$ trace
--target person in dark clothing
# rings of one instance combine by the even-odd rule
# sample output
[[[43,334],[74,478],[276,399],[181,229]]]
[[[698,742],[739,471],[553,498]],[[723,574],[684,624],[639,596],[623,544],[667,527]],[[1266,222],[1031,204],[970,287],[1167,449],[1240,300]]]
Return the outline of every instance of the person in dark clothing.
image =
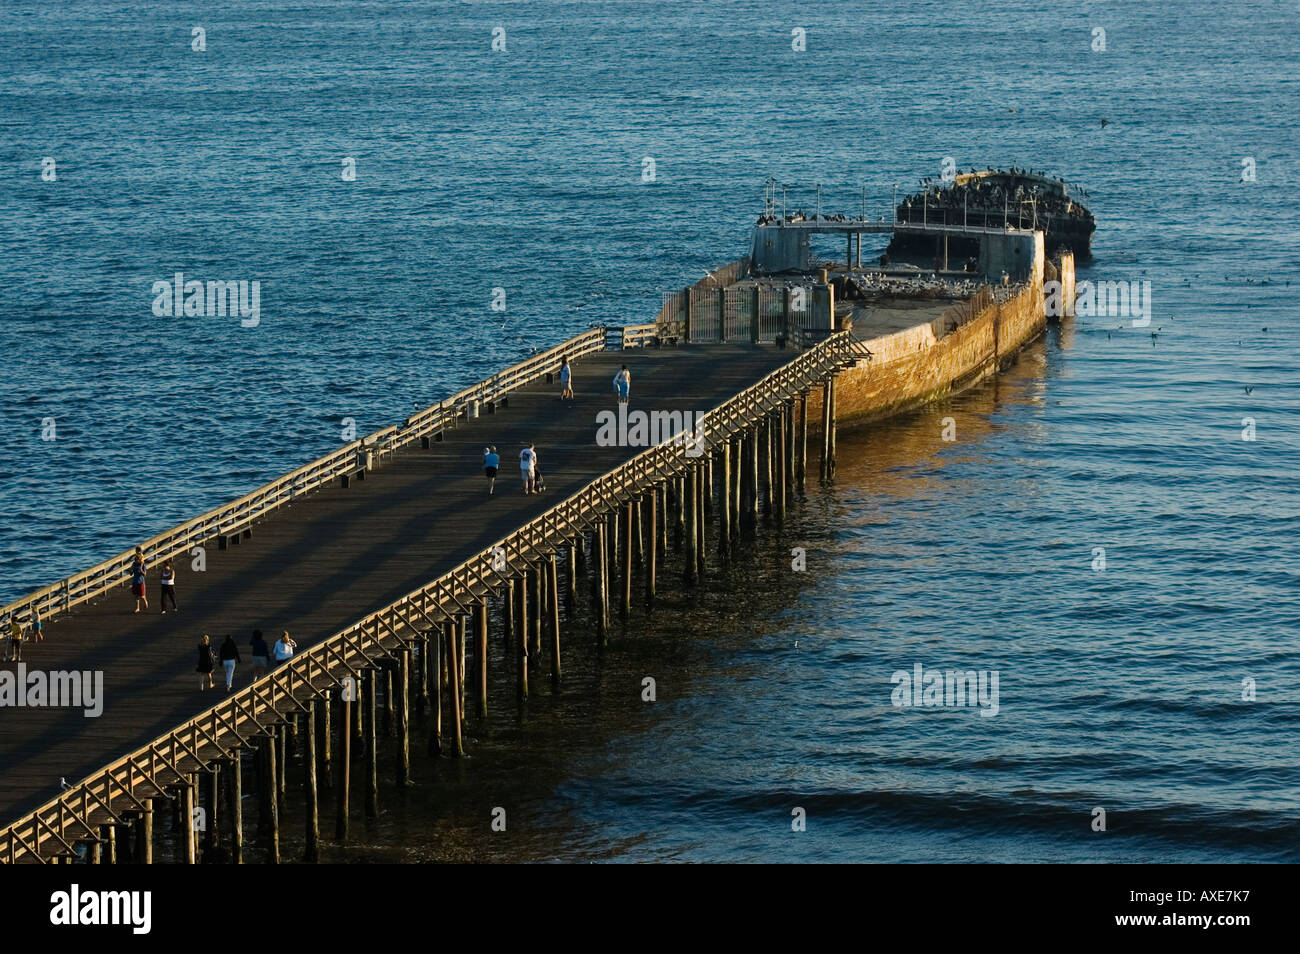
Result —
[[[231,691],[236,663],[242,661],[238,648],[232,636],[227,635],[220,648],[219,655],[225,674],[227,692]]]
[[[252,677],[254,681],[260,675],[265,675],[269,667],[269,647],[264,638],[261,629],[254,631],[250,644],[252,660]]]
[[[198,646],[198,659],[196,671],[200,673],[200,691],[213,687],[212,674],[214,667],[214,663],[209,636],[204,634]]]

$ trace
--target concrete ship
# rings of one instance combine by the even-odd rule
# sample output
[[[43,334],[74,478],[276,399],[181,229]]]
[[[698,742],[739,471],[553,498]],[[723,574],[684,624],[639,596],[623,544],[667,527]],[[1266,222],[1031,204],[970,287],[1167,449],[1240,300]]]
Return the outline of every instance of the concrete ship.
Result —
[[[922,190],[905,198],[895,209],[896,221],[917,225],[955,225],[1001,228],[1011,226],[1044,231],[1048,256],[1062,250],[1070,251],[1079,261],[1090,257],[1092,237],[1095,231],[1095,219],[1082,200],[1087,193],[1061,179],[1014,167],[1008,170],[988,169],[959,173],[949,182],[924,181]],[[903,235],[890,252],[925,252],[925,245],[916,243],[914,235]]]
[[[1073,251],[1059,246],[1049,257],[1044,227],[941,225],[833,216],[777,215],[770,205],[753,231],[750,255],[717,270],[695,285],[667,296],[657,322],[671,338],[691,342],[748,341],[796,348],[823,339],[835,331],[849,330],[857,360],[836,379],[835,412],[841,424],[860,423],[900,413],[969,388],[1015,360],[1019,351],[1043,332],[1046,322],[1044,283],[1059,282],[1063,301],[1074,299],[1075,263]],[[814,253],[813,238],[842,237],[844,254],[831,261]],[[888,236],[892,249],[863,264],[862,236]],[[816,389],[810,396],[810,421],[815,421],[821,398]]]

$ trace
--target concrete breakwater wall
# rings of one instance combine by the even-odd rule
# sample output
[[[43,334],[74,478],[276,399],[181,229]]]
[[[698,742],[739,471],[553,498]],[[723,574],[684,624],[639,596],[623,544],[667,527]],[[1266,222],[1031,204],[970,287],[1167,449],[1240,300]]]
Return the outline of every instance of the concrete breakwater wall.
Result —
[[[935,327],[948,317],[864,342],[873,355],[840,374],[836,382],[836,415],[841,424],[863,423],[906,411],[972,386],[1014,359],[1018,351],[1040,334],[1046,323],[1042,285],[1038,280],[1025,285],[1004,300],[989,299],[977,313],[947,334],[937,335]],[[809,414],[812,421],[820,420],[821,392],[815,390],[810,396]]]

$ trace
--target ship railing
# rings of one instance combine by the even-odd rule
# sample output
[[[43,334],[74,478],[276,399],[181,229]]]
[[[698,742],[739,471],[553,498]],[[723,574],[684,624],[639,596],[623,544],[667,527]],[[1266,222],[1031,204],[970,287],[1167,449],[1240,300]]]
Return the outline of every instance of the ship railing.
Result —
[[[354,692],[361,671],[400,651],[408,650],[450,621],[460,619],[471,602],[484,600],[534,563],[606,521],[607,514],[695,466],[709,443],[728,439],[772,414],[843,367],[848,353],[848,332],[838,332],[699,418],[691,435],[678,435],[645,450],[446,573],[290,658],[270,673],[143,746],[97,770],[25,816],[0,829],[0,863],[44,863],[52,856],[75,857],[77,840],[98,835],[98,825],[123,822],[128,813],[148,810],[142,800],[167,795],[168,790],[188,784],[191,775],[229,757],[292,712],[301,712],[332,689]]]

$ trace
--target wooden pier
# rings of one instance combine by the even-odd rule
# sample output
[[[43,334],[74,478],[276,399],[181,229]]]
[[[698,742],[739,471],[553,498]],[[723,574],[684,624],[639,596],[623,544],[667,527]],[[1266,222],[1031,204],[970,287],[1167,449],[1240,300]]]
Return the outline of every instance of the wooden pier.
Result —
[[[241,789],[246,773],[257,780],[259,847],[267,861],[279,861],[278,818],[289,758],[302,763],[307,861],[319,854],[321,788],[337,790],[333,837],[346,842],[353,810],[347,794],[361,775],[363,810],[372,815],[377,782],[376,737],[391,734],[398,752],[392,771],[405,783],[411,758],[464,753],[463,723],[501,702],[488,699],[488,639],[505,640],[516,668],[513,696],[526,699],[530,677],[561,678],[561,578],[569,600],[579,574],[589,577],[601,639],[636,598],[652,601],[670,519],[678,527],[689,579],[704,571],[704,523],[713,519],[725,544],[762,510],[780,517],[808,472],[808,394],[820,390],[820,475],[834,474],[834,375],[855,360],[846,332],[799,351],[754,344],[658,347],[665,328],[653,325],[588,332],[143,544],[149,560],[150,612],[135,615],[127,586],[130,551],[0,609],[0,622],[41,612],[45,641],[23,645],[30,670],[103,671],[105,706],[100,719],[69,708],[3,708],[0,717],[0,863],[153,861],[155,815],[167,804],[178,819],[204,818],[204,824],[179,823],[179,860],[191,862],[221,846],[221,856],[238,863],[245,852]],[[632,373],[632,409],[705,413],[690,440],[670,440],[647,448],[597,445],[597,412],[616,408],[611,379],[623,363]],[[199,692],[195,661],[198,638],[234,635],[243,658],[229,695],[218,662],[212,690]],[[298,642],[298,654],[250,685],[249,635],[258,628],[270,643],[287,630]],[[527,443],[536,444],[547,492],[523,496],[516,461]],[[163,558],[176,567],[179,613],[158,614],[156,581]],[[502,460],[495,495],[489,498],[481,460],[485,445],[496,445]],[[573,365],[576,400],[562,403],[555,378],[562,355]],[[430,714],[427,742],[411,740],[412,709]],[[641,548],[635,592],[632,539]],[[204,571],[191,569],[201,547]]]

